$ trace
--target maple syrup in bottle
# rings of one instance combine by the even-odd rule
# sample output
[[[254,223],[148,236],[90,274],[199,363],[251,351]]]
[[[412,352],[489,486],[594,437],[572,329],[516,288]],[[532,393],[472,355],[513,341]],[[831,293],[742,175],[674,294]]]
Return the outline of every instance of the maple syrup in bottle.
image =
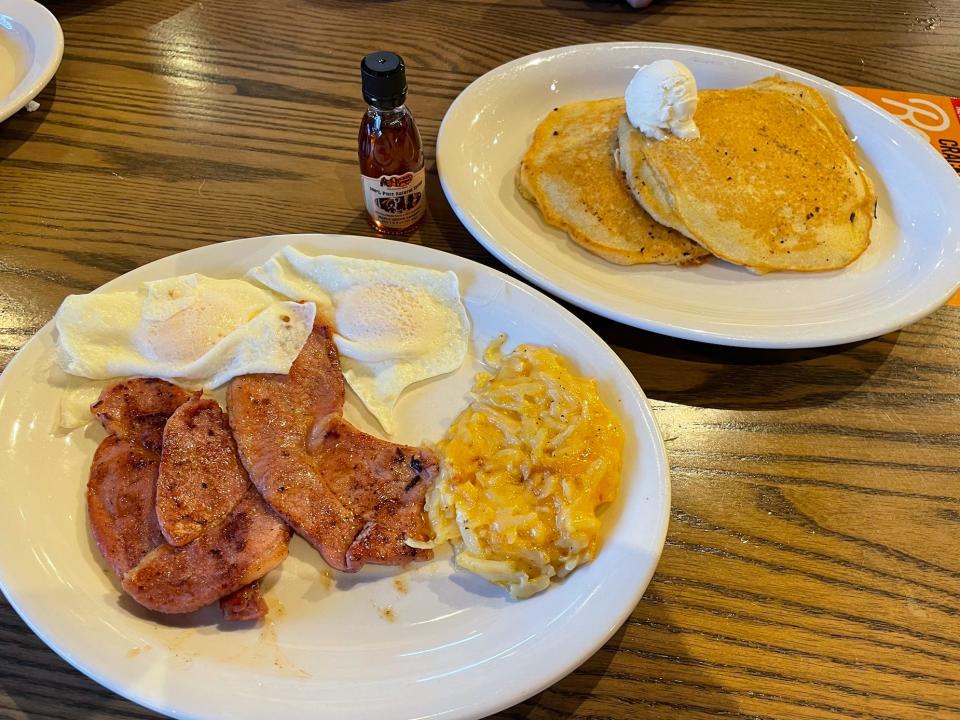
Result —
[[[389,234],[405,234],[413,231],[423,222],[426,208],[424,158],[421,138],[414,118],[405,105],[407,90],[404,62],[399,55],[384,50],[366,55],[361,62],[362,92],[368,107],[361,121],[358,136],[358,154],[362,177],[363,193],[369,222],[376,231]]]

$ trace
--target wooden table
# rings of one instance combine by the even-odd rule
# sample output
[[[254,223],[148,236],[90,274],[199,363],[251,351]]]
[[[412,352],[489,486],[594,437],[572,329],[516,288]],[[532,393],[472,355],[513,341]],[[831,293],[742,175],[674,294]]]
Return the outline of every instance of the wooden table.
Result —
[[[0,126],[0,368],[52,315],[65,294],[93,288],[148,261],[202,244],[262,234],[316,231],[366,233],[355,152],[356,125],[362,111],[357,66],[361,54],[384,45],[407,58],[413,107],[429,148],[430,221],[411,240],[498,265],[459,225],[440,191],[431,153],[447,105],[473,78],[511,58],[558,45],[598,40],[641,39],[701,44],[763,56],[842,83],[958,94],[960,86],[960,1],[886,0],[776,2],[759,0],[661,0],[642,13],[614,3],[574,0],[305,0],[240,2],[185,0],[50,0],[67,38],[63,64],[32,114],[21,113]],[[662,338],[581,313],[629,364],[650,397],[667,442],[674,482],[672,520],[663,558],[643,601],[606,646],[569,677],[500,717],[523,718],[960,718],[960,308],[945,308],[913,326],[869,342],[824,350],[772,352],[720,348]],[[156,717],[87,680],[43,645],[4,602],[0,607],[0,715],[4,718],[105,718]]]

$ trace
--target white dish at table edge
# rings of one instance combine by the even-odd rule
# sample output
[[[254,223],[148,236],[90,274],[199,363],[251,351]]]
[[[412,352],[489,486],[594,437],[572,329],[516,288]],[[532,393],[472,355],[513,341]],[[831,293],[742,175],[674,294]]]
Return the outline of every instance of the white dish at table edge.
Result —
[[[516,704],[556,682],[586,660],[616,631],[642,597],[662,550],[669,513],[669,474],[662,441],[641,388],[613,351],[581,322],[550,299],[503,274],[457,256],[402,242],[347,236],[295,235],[247,239],[203,247],[156,261],[105,284],[101,290],[130,289],[145,280],[195,272],[235,278],[288,243],[307,252],[369,257],[456,271],[473,327],[471,355],[460,371],[409,390],[398,404],[398,442],[436,441],[462,407],[476,369],[475,356],[498,331],[509,333],[508,347],[518,342],[548,343],[569,356],[581,373],[597,376],[601,394],[623,423],[627,438],[620,499],[604,512],[605,541],[595,560],[540,595],[518,602],[474,575],[454,571],[449,552],[405,570],[371,567],[354,576],[334,574],[333,587],[321,574],[328,571],[316,553],[295,537],[290,557],[268,577],[264,593],[272,608],[268,623],[259,628],[218,630],[216,609],[202,611],[200,626],[172,618],[163,624],[121,596],[88,536],[84,499],[86,473],[101,432],[94,428],[54,437],[60,390],[49,383],[53,329],[49,323],[14,357],[0,379],[0,479],[7,502],[0,504],[0,522],[17,541],[0,545],[0,585],[12,605],[37,635],[69,662],[104,686],[155,710],[180,718],[252,718],[279,711],[289,718],[479,718]],[[346,415],[367,431],[378,431],[350,397]],[[389,606],[397,621],[382,618]],[[398,591],[397,576],[408,588]]]
[[[872,103],[833,83],[779,64],[739,54],[679,44],[616,42],[565,47],[541,52],[506,63],[468,85],[447,111],[437,138],[437,162],[442,188],[460,220],[489,251],[521,275],[565,300],[619,322],[671,336],[719,344],[760,348],[793,348],[826,346],[867,339],[904,327],[940,307],[960,286],[960,180],[924,137]],[[879,204],[870,248],[847,269],[826,273],[773,273],[762,276],[714,259],[699,267],[615,266],[579,248],[561,231],[544,224],[538,212],[516,189],[515,172],[538,123],[553,107],[573,101],[620,95],[638,66],[667,57],[688,64],[700,88],[737,87],[772,74],[817,87],[854,137],[860,158],[877,187]]]
[[[62,30],[57,20],[47,8],[32,0],[0,0],[0,42],[15,55],[13,64],[23,64],[22,76],[6,95],[0,98],[0,123],[21,109],[47,85],[57,71],[63,55],[64,41]]]

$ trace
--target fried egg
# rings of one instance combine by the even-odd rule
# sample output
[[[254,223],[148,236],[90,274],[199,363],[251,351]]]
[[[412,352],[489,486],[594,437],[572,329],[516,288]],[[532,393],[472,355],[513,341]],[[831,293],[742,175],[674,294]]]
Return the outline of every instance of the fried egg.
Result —
[[[143,283],[138,290],[67,296],[55,316],[57,363],[66,373],[84,378],[103,379],[132,376],[146,376],[164,378],[189,389],[216,388],[236,376],[251,373],[287,373],[310,333],[316,309],[312,303],[298,303],[278,299],[273,294],[242,279],[220,280],[194,274]]]
[[[326,255],[311,257],[287,246],[262,266],[250,270],[248,277],[291,299],[312,301],[333,323],[336,329],[335,339],[345,378],[352,389],[388,434],[395,432],[394,408],[403,390],[416,382],[457,370],[463,362],[468,348],[469,321],[461,299],[457,274],[383,261]]]

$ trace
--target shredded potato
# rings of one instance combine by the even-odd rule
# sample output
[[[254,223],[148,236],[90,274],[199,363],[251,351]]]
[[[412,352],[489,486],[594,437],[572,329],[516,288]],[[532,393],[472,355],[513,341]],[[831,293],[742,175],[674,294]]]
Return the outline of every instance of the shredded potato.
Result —
[[[477,374],[470,406],[454,421],[439,447],[442,469],[425,505],[434,533],[433,542],[416,544],[431,547],[450,541],[456,546],[456,564],[508,589],[515,598],[526,598],[547,588],[553,578],[562,578],[595,556],[599,546],[600,522],[596,514],[598,507],[613,500],[618,492],[624,439],[620,424],[600,399],[594,380],[572,375],[563,357],[546,347],[522,345],[503,358],[500,353],[503,335],[488,348],[483,358],[492,371]]]

